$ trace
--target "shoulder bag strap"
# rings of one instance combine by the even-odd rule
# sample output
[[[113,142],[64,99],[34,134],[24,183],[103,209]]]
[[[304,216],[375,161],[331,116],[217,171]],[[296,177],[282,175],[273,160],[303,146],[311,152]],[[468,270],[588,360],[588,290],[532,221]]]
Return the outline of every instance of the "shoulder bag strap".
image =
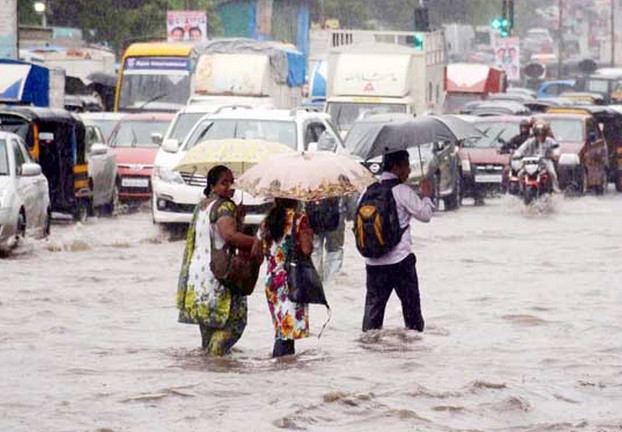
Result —
[[[298,213],[294,212],[291,231],[290,232],[290,243],[291,251],[287,259],[287,262],[290,263],[296,260],[297,255],[296,248],[297,244],[296,237],[296,225]]]

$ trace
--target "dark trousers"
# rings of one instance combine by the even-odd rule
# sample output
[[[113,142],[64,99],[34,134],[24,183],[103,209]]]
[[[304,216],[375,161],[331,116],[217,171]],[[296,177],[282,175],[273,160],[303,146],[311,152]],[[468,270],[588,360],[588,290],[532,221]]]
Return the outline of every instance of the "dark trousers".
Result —
[[[382,328],[386,305],[393,290],[395,290],[401,302],[405,326],[409,329],[415,329],[422,332],[424,328],[424,321],[421,311],[420,298],[418,286],[418,278],[416,270],[416,258],[414,254],[410,254],[403,260],[397,264],[377,266],[366,266],[367,280],[367,290],[363,323],[362,327],[363,331]]]
[[[273,353],[272,356],[273,358],[280,357],[288,355],[292,355],[295,354],[295,340],[288,340],[276,339],[274,345]]]

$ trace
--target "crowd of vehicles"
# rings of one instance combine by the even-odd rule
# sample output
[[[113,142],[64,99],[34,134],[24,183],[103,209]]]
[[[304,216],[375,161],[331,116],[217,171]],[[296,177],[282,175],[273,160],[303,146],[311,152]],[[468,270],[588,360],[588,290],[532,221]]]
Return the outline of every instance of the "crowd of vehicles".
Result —
[[[1,191],[0,249],[7,250],[23,232],[48,233],[52,214],[67,214],[80,221],[96,213],[111,214],[122,204],[150,203],[154,223],[166,226],[188,223],[206,185],[205,177],[173,170],[188,151],[201,142],[231,138],[280,142],[298,151],[315,151],[320,140],[330,140],[333,151],[349,153],[353,142],[379,124],[410,121],[417,117],[443,112],[475,126],[482,136],[458,140],[436,139],[409,149],[411,164],[410,184],[417,188],[425,178],[432,183],[436,205],[447,210],[458,209],[466,197],[481,206],[487,198],[507,192],[521,195],[527,203],[552,191],[551,181],[537,158],[514,161],[507,144],[515,142],[522,123],[544,122],[560,147],[554,163],[562,192],[577,195],[606,192],[610,181],[622,192],[622,107],[605,104],[622,98],[622,73],[612,69],[597,70],[581,79],[544,83],[538,91],[508,86],[503,70],[481,64],[456,63],[446,66],[437,49],[443,33],[429,32],[422,40],[417,32],[355,32],[329,50],[327,61],[318,67],[325,79],[325,100],[303,107],[300,53],[284,44],[236,39],[209,42],[203,45],[135,43],[125,51],[119,72],[114,112],[73,113],[60,109],[12,106],[0,108],[0,150],[0,175],[4,176]],[[258,224],[270,207],[272,202],[238,192],[235,198],[246,206],[246,223]],[[32,182],[39,184],[39,207],[29,204],[30,198],[19,191]],[[375,176],[381,171],[381,157],[361,161]]]

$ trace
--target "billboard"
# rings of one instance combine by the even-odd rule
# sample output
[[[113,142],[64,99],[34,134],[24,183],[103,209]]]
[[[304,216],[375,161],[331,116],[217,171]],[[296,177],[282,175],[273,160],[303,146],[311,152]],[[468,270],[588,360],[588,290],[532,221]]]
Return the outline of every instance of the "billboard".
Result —
[[[520,80],[520,41],[518,37],[513,37],[503,38],[497,37],[494,44],[495,54],[495,63],[497,67],[501,68],[505,71],[509,81],[516,81]]]
[[[207,40],[207,15],[205,11],[167,11],[167,42],[198,42]]]
[[[18,58],[17,45],[17,0],[0,0],[0,58],[16,59]]]

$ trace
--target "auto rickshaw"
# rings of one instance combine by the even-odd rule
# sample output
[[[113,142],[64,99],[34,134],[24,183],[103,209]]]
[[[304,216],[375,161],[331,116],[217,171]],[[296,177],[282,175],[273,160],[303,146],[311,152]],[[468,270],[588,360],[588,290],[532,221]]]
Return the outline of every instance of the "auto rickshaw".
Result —
[[[43,173],[48,179],[52,212],[70,214],[77,220],[84,220],[93,213],[93,200],[92,186],[88,176],[88,164],[84,125],[78,117],[65,110],[19,106],[0,108],[0,130],[9,131],[20,135],[24,140],[33,158],[41,165]]]
[[[580,105],[579,106],[567,107],[565,111],[581,114],[588,114],[594,117],[595,121],[597,122],[607,144],[608,164],[608,177],[609,181],[615,183],[617,192],[622,192],[622,106],[608,105],[610,106]]]

